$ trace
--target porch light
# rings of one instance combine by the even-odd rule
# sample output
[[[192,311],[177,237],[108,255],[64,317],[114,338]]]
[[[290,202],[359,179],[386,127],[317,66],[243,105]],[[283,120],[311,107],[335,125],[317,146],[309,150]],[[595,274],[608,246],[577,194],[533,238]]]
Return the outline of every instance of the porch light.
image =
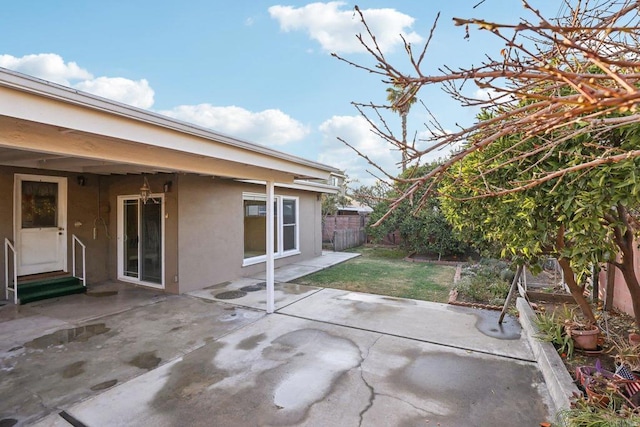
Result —
[[[149,198],[150,198],[151,192],[149,184],[146,177],[143,177],[144,180],[143,185],[140,189],[140,195],[144,205],[145,204],[146,204]]]

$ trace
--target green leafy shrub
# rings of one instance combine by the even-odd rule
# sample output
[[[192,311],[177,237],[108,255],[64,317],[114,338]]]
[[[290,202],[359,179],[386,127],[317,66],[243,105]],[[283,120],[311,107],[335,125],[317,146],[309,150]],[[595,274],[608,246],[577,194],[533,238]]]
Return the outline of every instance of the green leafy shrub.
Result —
[[[581,397],[574,400],[570,409],[560,411],[557,416],[558,426],[565,427],[581,427],[585,426],[594,427],[632,427],[640,425],[640,415],[627,407],[621,410],[616,410],[613,404],[606,407],[601,407],[590,402],[585,397]]]
[[[538,333],[536,336],[539,340],[552,343],[560,355],[565,354],[567,358],[571,358],[574,350],[574,343],[571,337],[566,332],[564,319],[562,316],[558,317],[554,313],[550,314],[544,313],[539,313],[533,321],[538,329]]]
[[[458,291],[466,298],[478,302],[486,303],[494,305],[503,305],[509,290],[510,284],[509,275],[503,273],[504,269],[510,271],[508,262],[500,260],[490,259],[482,259],[479,263],[466,266],[461,272],[461,278],[456,287]]]

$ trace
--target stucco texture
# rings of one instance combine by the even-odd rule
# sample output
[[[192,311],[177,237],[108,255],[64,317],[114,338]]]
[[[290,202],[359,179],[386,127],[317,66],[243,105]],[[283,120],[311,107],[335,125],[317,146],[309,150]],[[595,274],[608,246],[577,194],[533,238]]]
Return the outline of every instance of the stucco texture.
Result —
[[[97,239],[93,240],[93,226],[99,216],[99,193],[101,201],[106,201],[107,194],[105,185],[97,175],[82,174],[85,178],[85,186],[79,186],[77,178],[79,174],[48,171],[20,168],[0,167],[0,194],[2,194],[2,203],[0,203],[0,236],[4,242],[5,237],[14,241],[13,224],[14,190],[14,177],[16,173],[26,174],[67,177],[67,199],[68,203],[67,214],[67,269],[71,272],[71,266],[72,235],[74,234],[87,246],[86,255],[87,280],[91,283],[104,281],[108,277],[106,264],[108,249],[107,241],[102,224],[97,226],[100,228]],[[4,271],[4,256],[0,261],[0,268]],[[4,288],[4,274],[3,273],[0,279]],[[103,211],[106,206],[102,205]]]
[[[180,293],[200,289],[237,278],[256,274],[264,270],[265,262],[243,267],[244,247],[244,219],[242,193],[265,194],[265,187],[261,185],[249,184],[215,178],[187,175],[180,176],[178,193],[179,203],[178,221],[179,225]],[[315,193],[276,187],[275,194],[299,197],[299,230],[300,254],[276,259],[276,267],[320,255],[321,250],[320,204]]]

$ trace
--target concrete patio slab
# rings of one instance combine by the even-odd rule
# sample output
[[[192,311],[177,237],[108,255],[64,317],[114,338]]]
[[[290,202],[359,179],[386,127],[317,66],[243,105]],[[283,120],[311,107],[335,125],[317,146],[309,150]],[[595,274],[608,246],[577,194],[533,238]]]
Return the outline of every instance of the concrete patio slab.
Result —
[[[263,281],[257,279],[244,278],[211,287],[201,290],[189,292],[188,295],[212,301],[218,301],[259,310],[266,311],[266,287]],[[275,308],[277,309],[285,307],[316,292],[322,288],[288,283],[275,283]]]
[[[155,291],[118,284],[95,290],[94,296],[76,295],[21,307],[0,306],[0,337],[6,345],[0,357],[0,425],[69,426],[59,413],[63,413],[89,426],[124,425],[343,426],[513,426],[538,426],[540,422],[551,420],[555,409],[543,377],[517,321],[509,317],[501,327],[497,325],[497,312],[285,283],[276,283],[276,314],[265,315],[266,293],[260,279],[244,278],[180,296],[164,296]],[[288,265],[290,274],[321,269],[343,259],[329,255],[314,265]],[[220,293],[236,291],[233,299],[219,299]]]
[[[275,282],[288,282],[307,275],[341,263],[361,255],[357,253],[323,251],[321,256],[283,266],[275,269],[274,278]],[[263,281],[264,281],[266,276],[264,272],[251,277]]]
[[[47,316],[73,323],[88,321],[92,319],[117,313],[128,310],[134,307],[152,304],[165,300],[168,296],[161,291],[157,291],[147,287],[142,287],[116,282],[105,282],[100,284],[89,286],[85,294],[80,294],[65,296],[65,304],[60,304],[61,297],[30,303],[27,307],[31,310]],[[68,304],[73,305],[73,310],[68,310]]]
[[[35,337],[33,331],[25,336],[17,323],[7,322],[0,323],[0,331],[12,341],[21,343],[2,355],[0,364],[0,425],[14,425],[9,420],[14,420],[19,425],[26,425],[52,412],[57,413],[64,408],[156,368],[263,317],[263,312],[182,296],[169,296],[160,301],[141,305],[87,322],[74,323],[62,322],[54,331],[48,323],[39,336]],[[54,319],[65,311],[71,312],[81,308],[74,297],[64,297],[55,305],[40,306],[34,319],[38,322],[40,318]],[[155,292],[149,291],[149,302],[154,301]],[[110,305],[109,297],[103,297],[103,304]],[[114,308],[123,308],[120,304],[114,303]]]
[[[536,426],[549,419],[549,400],[542,377],[534,364],[386,335],[378,333],[274,314],[203,346],[171,362],[65,410],[77,420],[89,426],[117,425],[122,426],[154,425],[159,426],[191,425],[270,426],[292,425],[309,426],[420,426],[430,425],[471,426]],[[55,425],[56,419],[50,418],[39,425]]]
[[[352,292],[325,288],[294,304],[278,311],[283,314],[345,326],[376,331],[387,334],[492,354],[529,361],[536,360],[526,339],[521,336],[521,328],[516,319],[507,316],[502,325],[497,325],[498,312],[461,307],[457,307],[444,304]]]

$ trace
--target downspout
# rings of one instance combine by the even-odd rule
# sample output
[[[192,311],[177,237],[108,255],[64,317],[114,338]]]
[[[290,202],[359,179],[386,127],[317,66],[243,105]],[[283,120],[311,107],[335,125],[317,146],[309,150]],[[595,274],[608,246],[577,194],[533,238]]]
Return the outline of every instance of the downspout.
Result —
[[[266,302],[267,305],[266,310],[268,314],[273,313],[275,308],[274,272],[274,188],[274,181],[268,180],[266,183],[266,197],[267,195],[266,206],[266,286],[267,295]]]

